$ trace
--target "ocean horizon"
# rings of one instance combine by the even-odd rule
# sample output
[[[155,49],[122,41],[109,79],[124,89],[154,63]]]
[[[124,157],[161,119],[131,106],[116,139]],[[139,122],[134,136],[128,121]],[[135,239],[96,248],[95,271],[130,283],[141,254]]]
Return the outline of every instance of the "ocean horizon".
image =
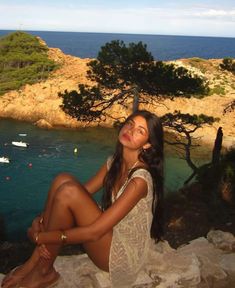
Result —
[[[77,32],[55,31],[37,31],[25,30],[25,32],[38,36],[46,42],[48,46],[61,49],[65,54],[69,54],[81,58],[96,58],[101,47],[105,45],[105,43],[115,40],[122,40],[127,44],[132,42],[136,43],[140,41],[147,45],[147,50],[152,53],[155,60],[167,61],[185,58],[191,58],[195,57],[207,59],[212,59],[214,58],[219,59],[228,57],[235,58],[235,38],[231,37],[198,36],[170,35],[135,34],[112,33],[92,32]],[[0,36],[3,36],[17,30],[0,30]]]

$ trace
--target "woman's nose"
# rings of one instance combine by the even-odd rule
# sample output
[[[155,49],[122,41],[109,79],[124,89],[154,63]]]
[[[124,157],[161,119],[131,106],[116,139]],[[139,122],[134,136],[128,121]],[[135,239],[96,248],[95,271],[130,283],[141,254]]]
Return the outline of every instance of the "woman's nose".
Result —
[[[133,128],[132,126],[130,129],[129,127],[128,133],[131,135],[133,135],[135,130],[134,126]]]

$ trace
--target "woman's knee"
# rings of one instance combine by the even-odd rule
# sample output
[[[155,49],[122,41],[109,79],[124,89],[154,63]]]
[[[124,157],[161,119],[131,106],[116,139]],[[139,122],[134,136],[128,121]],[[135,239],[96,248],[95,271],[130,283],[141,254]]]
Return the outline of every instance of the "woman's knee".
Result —
[[[66,181],[62,184],[60,186],[57,190],[56,195],[56,200],[61,201],[64,203],[78,200],[81,194],[82,194],[86,193],[83,187],[77,182],[72,179],[67,181]]]
[[[54,179],[53,182],[57,184],[59,187],[59,185],[64,183],[68,181],[72,181],[76,180],[74,176],[68,173],[64,172],[63,173],[59,173]]]
[[[76,183],[80,185],[80,182],[72,175],[68,173],[64,173],[66,172],[62,173],[61,173],[56,176],[53,181],[52,186],[52,190],[56,191],[57,190],[65,184],[65,183],[70,182]]]

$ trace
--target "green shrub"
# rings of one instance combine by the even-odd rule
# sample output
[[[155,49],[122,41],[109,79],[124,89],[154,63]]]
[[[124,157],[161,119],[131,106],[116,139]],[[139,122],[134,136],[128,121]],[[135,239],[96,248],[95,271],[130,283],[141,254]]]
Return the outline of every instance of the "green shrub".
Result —
[[[226,94],[225,89],[225,88],[219,85],[215,85],[214,88],[211,88],[209,94],[210,95],[216,94],[217,95],[224,95]]]
[[[231,58],[227,57],[229,58],[224,58],[222,62],[222,64],[220,64],[220,68],[223,68],[221,69],[229,71],[235,74],[235,62],[233,58]]]
[[[15,32],[0,38],[0,95],[5,93],[11,90],[19,89],[23,85],[28,84],[32,84],[39,81],[46,79],[51,71],[55,69],[57,66],[52,60],[48,59],[47,53],[48,49],[45,45],[42,44],[38,38],[34,36],[24,32]]]

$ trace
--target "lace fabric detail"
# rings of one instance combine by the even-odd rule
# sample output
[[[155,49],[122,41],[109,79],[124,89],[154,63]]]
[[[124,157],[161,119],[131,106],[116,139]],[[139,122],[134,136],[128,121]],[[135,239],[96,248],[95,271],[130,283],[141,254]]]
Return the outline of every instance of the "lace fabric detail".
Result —
[[[152,221],[152,214],[151,209],[153,193],[153,186],[151,174],[146,170],[141,168],[135,171],[125,185],[121,187],[117,194],[116,199],[122,194],[131,179],[139,177],[146,181],[148,188],[148,192],[146,197],[141,199],[133,209],[113,228],[113,235],[110,252],[109,261],[109,270],[110,280],[112,284],[112,287],[119,288],[126,287],[130,288],[135,281],[139,272],[146,261],[151,244],[150,230]],[[109,169],[113,158],[108,158],[107,165],[108,169]],[[114,201],[113,197],[112,201]]]

